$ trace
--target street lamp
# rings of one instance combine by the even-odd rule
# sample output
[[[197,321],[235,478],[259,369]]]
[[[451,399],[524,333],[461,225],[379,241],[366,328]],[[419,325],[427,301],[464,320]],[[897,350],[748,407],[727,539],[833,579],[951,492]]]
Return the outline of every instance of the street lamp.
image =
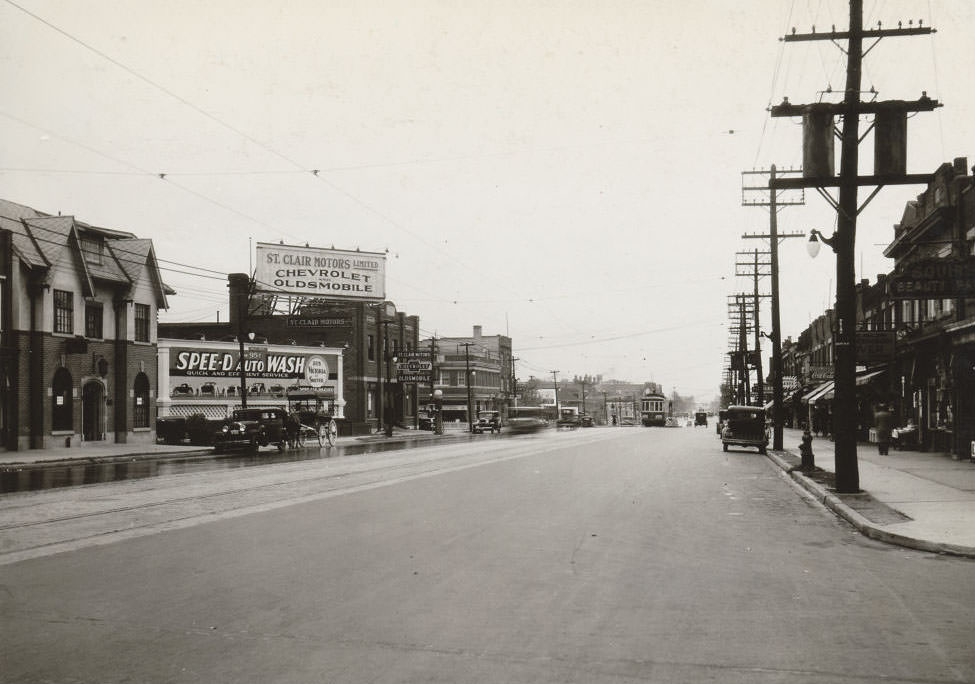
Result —
[[[434,389],[433,396],[435,404],[434,429],[435,434],[439,435],[443,435],[443,419],[442,415],[443,399],[443,391],[440,389]]]
[[[811,258],[816,258],[820,251],[821,247],[820,243],[824,243],[831,247],[835,253],[836,249],[834,243],[835,234],[833,237],[827,238],[819,231],[816,229],[811,229],[808,241],[806,245],[807,252]]]

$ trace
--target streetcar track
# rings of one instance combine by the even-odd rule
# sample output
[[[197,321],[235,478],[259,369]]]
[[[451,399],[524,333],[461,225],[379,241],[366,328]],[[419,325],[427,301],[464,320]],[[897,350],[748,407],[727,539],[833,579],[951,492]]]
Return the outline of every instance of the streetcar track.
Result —
[[[20,530],[28,528],[95,518],[120,513],[170,506],[175,504],[214,500],[224,497],[260,491],[267,491],[298,483],[307,484],[330,481],[378,472],[393,473],[420,466],[435,466],[419,474],[438,472],[437,465],[478,454],[461,453],[447,456],[396,464],[387,464],[356,470],[350,470],[307,478],[282,480],[262,483],[256,485],[189,496],[173,497],[158,501],[116,507],[72,515],[52,517],[31,521],[0,525],[0,531]],[[490,457],[486,460],[469,464],[471,466],[482,465],[521,457],[534,453],[540,453],[556,448],[556,444],[547,444],[540,451],[537,444],[533,443],[513,453],[509,453],[500,458]],[[378,478],[362,485],[379,483],[391,478]],[[200,513],[185,517],[185,519],[200,517]],[[94,537],[113,532],[90,535]],[[137,525],[127,529],[138,529]],[[159,525],[158,521],[149,525]],[[43,548],[43,544],[33,548]],[[176,517],[173,521],[183,519]],[[327,493],[327,490],[317,494]]]

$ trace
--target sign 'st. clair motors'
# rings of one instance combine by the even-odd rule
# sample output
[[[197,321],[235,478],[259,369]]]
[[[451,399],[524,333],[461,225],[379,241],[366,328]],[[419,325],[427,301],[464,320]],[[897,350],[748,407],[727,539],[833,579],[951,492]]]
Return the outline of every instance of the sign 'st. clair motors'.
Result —
[[[261,291],[343,299],[356,299],[380,301],[385,297],[385,255],[383,254],[259,243],[257,249],[256,288]]]

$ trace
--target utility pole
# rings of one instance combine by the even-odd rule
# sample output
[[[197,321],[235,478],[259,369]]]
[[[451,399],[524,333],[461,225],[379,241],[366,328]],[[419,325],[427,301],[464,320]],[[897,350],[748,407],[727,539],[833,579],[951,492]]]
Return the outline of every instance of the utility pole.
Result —
[[[515,368],[515,362],[520,359],[517,357],[511,357],[510,380],[511,402],[509,406],[517,406],[517,380]]]
[[[436,375],[437,345],[438,339],[435,335],[431,338],[430,351],[430,361],[431,365],[430,376],[430,395],[432,401],[435,389]]]
[[[557,370],[553,370],[549,372],[551,372],[553,376],[554,382],[555,401],[556,415],[556,419],[561,417],[558,398],[558,387],[557,374],[561,371]]]
[[[941,105],[923,92],[920,100],[861,101],[863,38],[877,38],[871,48],[884,37],[929,34],[933,30],[920,25],[887,30],[863,28],[863,0],[850,0],[849,31],[786,35],[783,41],[847,40],[847,73],[843,101],[839,103],[822,102],[806,105],[793,105],[786,100],[770,109],[771,116],[803,116],[804,131],[804,173],[802,179],[786,179],[770,184],[770,189],[813,187],[837,210],[837,231],[827,242],[836,254],[836,298],[837,326],[834,341],[834,417],[836,490],[839,494],[860,492],[856,445],[856,350],[855,237],[857,216],[885,184],[930,183],[931,174],[906,174],[906,129],[908,112],[931,111]],[[875,160],[873,176],[859,176],[859,117],[863,114],[875,114]],[[833,116],[842,116],[840,176],[836,178],[832,166]],[[876,186],[863,205],[858,207],[858,188],[862,185]],[[839,187],[839,198],[835,201],[827,191],[828,187]],[[813,169],[805,160],[807,154],[811,160],[819,155],[820,163]],[[825,131],[823,139],[817,141],[814,135],[817,129]]]
[[[739,313],[739,345],[738,347],[742,374],[744,379],[742,390],[739,392],[743,404],[751,404],[750,383],[750,377],[748,369],[747,327],[745,299],[744,295],[738,295]]]
[[[757,405],[764,405],[764,377],[762,364],[760,339],[761,335],[760,322],[760,299],[771,296],[759,293],[759,278],[769,275],[767,270],[770,266],[770,262],[759,261],[759,255],[768,255],[768,252],[760,252],[756,249],[753,253],[745,252],[737,252],[738,258],[751,256],[751,259],[744,261],[736,260],[736,277],[750,277],[753,281],[752,307],[754,342],[754,358],[749,359],[756,368],[756,389]]]
[[[473,432],[473,404],[470,380],[471,371],[470,370],[470,360],[469,349],[474,343],[466,342],[459,345],[465,347],[465,381],[467,397],[468,432]]]
[[[229,276],[229,286],[236,294],[236,300],[233,305],[236,307],[237,335],[239,350],[239,373],[241,408],[247,409],[247,387],[245,353],[245,339],[248,323],[250,294],[252,285],[250,278],[247,274],[236,273]]]
[[[580,382],[582,389],[582,414],[586,414],[586,385],[589,384],[584,377]]]
[[[770,243],[770,253],[772,348],[771,371],[773,386],[773,450],[783,450],[784,406],[784,397],[782,367],[778,248],[781,239],[805,237],[804,233],[779,233],[777,222],[778,208],[781,204],[778,200],[778,191],[770,189],[777,177],[777,168],[773,163],[769,173],[769,197],[767,201],[742,201],[749,206],[768,206],[770,215],[769,235],[753,234],[743,234],[742,239],[768,239]],[[781,206],[791,206],[804,204],[804,195],[801,201],[782,201]],[[798,172],[791,170],[786,170],[785,175]],[[743,196],[746,189],[743,185]]]

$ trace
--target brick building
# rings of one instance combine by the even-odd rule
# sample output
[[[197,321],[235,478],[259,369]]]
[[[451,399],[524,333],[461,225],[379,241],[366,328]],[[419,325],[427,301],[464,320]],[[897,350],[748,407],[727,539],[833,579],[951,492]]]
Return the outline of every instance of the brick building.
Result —
[[[91,226],[69,216],[51,216],[22,205],[0,199],[0,427],[3,448],[10,450],[111,442],[155,442],[155,423],[157,310],[167,307],[167,294],[173,294],[162,281],[152,242],[127,232]]]

